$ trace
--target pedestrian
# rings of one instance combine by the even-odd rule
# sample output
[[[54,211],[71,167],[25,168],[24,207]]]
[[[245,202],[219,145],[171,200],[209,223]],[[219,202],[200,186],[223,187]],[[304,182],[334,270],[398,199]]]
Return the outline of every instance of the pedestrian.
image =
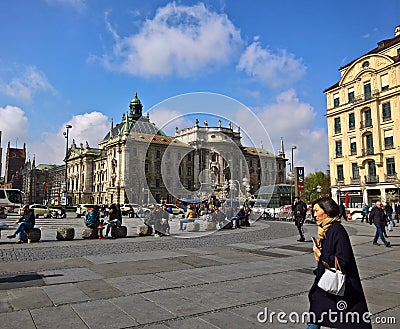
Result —
[[[169,214],[162,209],[160,205],[156,205],[154,209],[150,214],[148,218],[144,221],[144,224],[150,227],[154,227],[154,235],[155,237],[159,237],[163,236],[169,232],[169,227],[168,220]]]
[[[292,207],[294,222],[298,230],[300,237],[297,241],[301,242],[305,242],[305,239],[303,231],[303,225],[305,220],[307,209],[307,205],[301,200],[299,196],[296,196],[293,203]]]
[[[22,212],[23,210],[22,216],[15,223],[19,225],[17,227],[13,234],[7,236],[7,238],[11,238],[9,239],[15,238],[18,233],[18,240],[15,242],[19,244],[24,242],[25,238],[25,232],[34,228],[35,223],[35,219],[34,210],[29,208],[29,207],[28,203],[22,207]]]
[[[122,224],[122,217],[121,210],[120,212],[116,205],[117,204],[111,204],[111,206],[109,208],[109,218],[108,216],[106,231],[105,238],[108,238],[108,235],[113,227],[120,227]]]
[[[365,203],[362,209],[362,218],[361,222],[364,222],[364,219],[366,223],[368,222],[369,206],[366,204]]]
[[[373,245],[379,245],[377,241],[379,236],[382,241],[386,247],[390,247],[390,242],[386,240],[383,233],[382,226],[384,227],[386,220],[386,216],[384,211],[383,206],[381,201],[377,201],[375,205],[372,209],[369,215],[369,222],[371,226],[373,222],[376,228],[376,232],[373,241]]]
[[[314,271],[316,277],[308,295],[310,304],[308,324],[306,329],[318,329],[322,326],[332,328],[361,329],[372,329],[371,325],[366,301],[353,251],[348,234],[342,225],[339,216],[340,210],[336,202],[331,197],[322,197],[313,202],[312,207],[314,215],[318,225],[318,236],[314,241],[313,249],[315,258],[317,262],[317,267]],[[323,263],[328,263],[330,268],[335,268],[335,257],[346,276],[344,295],[342,296],[333,295],[321,289],[317,284],[324,273],[326,268]],[[332,318],[331,314],[337,315]],[[342,305],[346,305],[343,309]]]
[[[387,219],[387,221],[392,223],[393,227],[395,226],[395,223],[392,216],[393,212],[393,209],[390,203],[391,202],[386,202],[385,206],[384,208],[386,213]]]
[[[397,221],[398,224],[400,220],[400,201],[399,199],[395,205],[395,218]]]
[[[344,205],[342,204],[344,203],[340,203],[339,208],[339,218],[343,218],[346,222],[347,220],[346,209]]]

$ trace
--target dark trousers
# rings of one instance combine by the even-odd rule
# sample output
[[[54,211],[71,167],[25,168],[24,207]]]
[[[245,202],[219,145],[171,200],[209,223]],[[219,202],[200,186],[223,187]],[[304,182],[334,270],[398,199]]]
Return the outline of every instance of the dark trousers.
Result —
[[[300,237],[301,240],[306,239],[304,238],[303,229],[303,220],[299,219],[295,219],[295,224],[298,230]]]

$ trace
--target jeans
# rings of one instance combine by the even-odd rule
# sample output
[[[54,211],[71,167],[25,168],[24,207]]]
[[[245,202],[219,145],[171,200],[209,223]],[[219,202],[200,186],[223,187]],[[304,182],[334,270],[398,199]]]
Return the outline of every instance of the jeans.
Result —
[[[183,224],[185,223],[189,223],[194,222],[194,219],[181,219],[180,222],[180,229],[183,230]]]
[[[393,219],[392,214],[387,214],[388,221],[389,220],[392,224],[394,227],[395,225],[395,223]]]
[[[386,242],[384,235],[383,234],[382,228],[380,224],[374,224],[376,228],[376,231],[375,236],[373,242],[376,243],[377,243],[378,239],[379,236],[380,238],[385,245],[387,244],[387,240]]]
[[[21,222],[18,226],[14,233],[14,234],[18,234],[18,238],[19,240],[23,240],[24,238],[24,232],[33,228],[34,226],[35,225],[29,222]]]
[[[308,323],[306,329],[320,329],[321,327],[321,326],[316,324]]]

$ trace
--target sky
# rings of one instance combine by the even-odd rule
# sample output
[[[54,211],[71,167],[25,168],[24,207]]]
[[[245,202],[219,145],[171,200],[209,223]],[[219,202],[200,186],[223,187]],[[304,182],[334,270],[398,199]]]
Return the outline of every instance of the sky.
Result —
[[[195,118],[215,125],[218,117],[226,127],[231,120],[236,130],[240,126],[244,143],[277,153],[283,137],[286,156],[290,162],[292,146],[296,146],[294,153],[294,166],[304,166],[306,174],[321,170],[327,172],[329,163],[326,118],[326,98],[323,90],[340,80],[339,68],[376,47],[378,41],[394,37],[394,29],[400,22],[400,0],[331,1],[309,0],[245,0],[174,1],[152,0],[1,0],[0,8],[0,128],[2,132],[3,166],[7,144],[21,148],[25,142],[29,159],[35,158],[36,163],[63,164],[66,142],[63,133],[67,124],[71,124],[70,140],[95,147],[108,131],[111,121],[119,124],[136,92],[143,105],[143,112],[169,135],[173,135],[176,127],[180,129],[194,125]]]

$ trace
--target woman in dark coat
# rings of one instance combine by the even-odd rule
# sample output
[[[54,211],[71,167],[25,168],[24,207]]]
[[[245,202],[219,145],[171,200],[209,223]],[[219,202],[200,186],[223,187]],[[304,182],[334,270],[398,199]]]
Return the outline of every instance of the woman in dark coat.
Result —
[[[318,263],[317,269],[313,272],[317,275],[309,293],[310,309],[310,314],[309,323],[307,329],[317,329],[323,326],[334,328],[359,329],[372,329],[371,325],[366,301],[349,237],[346,231],[340,222],[339,215],[339,207],[335,201],[330,198],[324,197],[317,200],[313,203],[313,212],[318,225],[318,237],[313,244],[314,255]],[[345,289],[344,296],[339,296],[328,293],[318,287],[318,283],[325,270],[325,268],[322,262],[328,263],[331,268],[335,268],[335,255],[337,259],[342,270],[346,275]]]

